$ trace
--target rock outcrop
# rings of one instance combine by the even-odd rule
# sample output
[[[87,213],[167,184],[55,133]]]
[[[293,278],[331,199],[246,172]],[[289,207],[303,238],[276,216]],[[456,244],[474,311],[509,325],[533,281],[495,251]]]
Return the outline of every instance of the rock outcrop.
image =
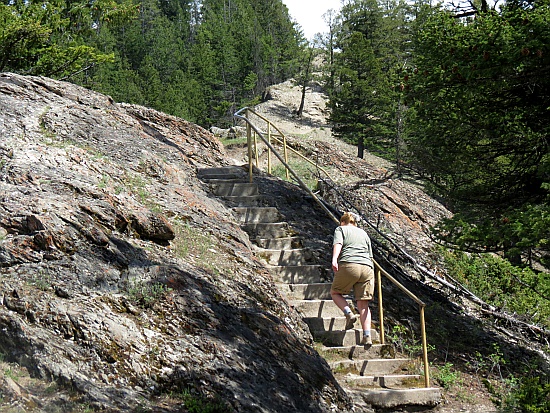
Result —
[[[222,405],[225,411],[269,412],[293,411],[308,412],[346,411],[350,401],[335,381],[326,362],[313,350],[311,337],[305,325],[276,290],[263,264],[254,257],[247,237],[224,206],[210,196],[196,176],[197,167],[225,165],[227,157],[224,148],[211,133],[191,123],[142,107],[114,103],[109,97],[64,82],[5,73],[0,75],[0,348],[3,358],[26,367],[33,376],[54,381],[77,392],[58,396],[52,403],[68,412],[78,402],[107,411],[181,411],[185,396]]]

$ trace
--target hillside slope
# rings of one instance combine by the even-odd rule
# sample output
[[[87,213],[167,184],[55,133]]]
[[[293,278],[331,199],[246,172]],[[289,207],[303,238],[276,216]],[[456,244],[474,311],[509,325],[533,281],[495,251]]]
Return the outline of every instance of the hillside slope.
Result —
[[[312,412],[345,411],[350,401],[334,379],[325,361],[314,351],[308,329],[286,303],[270,281],[264,266],[253,256],[248,239],[223,204],[212,198],[196,176],[197,167],[226,165],[226,150],[212,134],[193,124],[141,107],[115,104],[107,97],[66,83],[5,73],[0,76],[0,352],[7,374],[0,380],[2,412],[12,408],[27,411],[184,411],[191,406],[218,406],[219,411],[275,412],[288,411]]]

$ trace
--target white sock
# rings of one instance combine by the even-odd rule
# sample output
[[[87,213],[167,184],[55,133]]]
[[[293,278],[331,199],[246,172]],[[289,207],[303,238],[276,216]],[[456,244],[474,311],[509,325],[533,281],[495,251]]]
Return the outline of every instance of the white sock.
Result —
[[[370,336],[370,330],[363,330],[363,335],[366,336]]]
[[[349,306],[346,306],[343,311],[344,311],[345,316],[346,315],[351,313],[351,310]]]

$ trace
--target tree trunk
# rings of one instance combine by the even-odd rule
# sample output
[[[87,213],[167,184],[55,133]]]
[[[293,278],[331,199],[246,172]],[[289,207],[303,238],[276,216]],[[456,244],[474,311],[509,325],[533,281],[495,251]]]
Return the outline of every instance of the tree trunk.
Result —
[[[313,48],[311,47],[309,51],[308,61],[307,62],[304,75],[302,79],[303,80],[302,85],[302,91],[301,102],[299,108],[297,112],[297,116],[301,118],[303,111],[305,103],[305,96],[307,84],[309,81],[309,76],[311,67],[311,63],[313,58]]]
[[[364,157],[364,139],[361,135],[359,138],[358,136],[357,149],[358,147],[357,157],[363,159]]]
[[[301,117],[302,115],[305,103],[305,99],[306,87],[307,83],[308,82],[304,81],[302,87],[301,102],[299,108],[297,112],[298,117]]]

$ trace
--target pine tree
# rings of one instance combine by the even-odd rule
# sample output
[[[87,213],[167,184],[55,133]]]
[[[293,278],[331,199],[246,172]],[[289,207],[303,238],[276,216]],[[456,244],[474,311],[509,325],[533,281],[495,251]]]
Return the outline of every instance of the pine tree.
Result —
[[[548,74],[550,63],[549,37],[550,9],[547,1],[528,5],[510,3],[501,10],[478,11],[475,16],[464,19],[447,10],[429,9],[415,35],[416,64],[410,74],[411,101],[414,105],[414,116],[410,121],[414,133],[409,136],[410,163],[432,184],[433,193],[444,198],[456,213],[454,219],[439,227],[439,235],[451,243],[472,251],[504,251],[513,262],[518,263],[534,248],[549,251],[550,215],[548,200],[550,161],[548,136],[550,131],[548,111],[550,104],[550,86]]]
[[[24,74],[42,75],[60,79],[68,79],[83,70],[105,62],[113,61],[114,57],[112,53],[104,53],[87,42],[88,37],[96,36],[100,28],[120,25],[132,17],[136,9],[129,0],[118,3],[110,0],[99,0],[92,3],[76,1],[51,1],[37,2],[18,0],[0,3],[0,71],[11,71]]]
[[[405,31],[406,25],[402,4],[388,4],[389,9],[384,9],[374,0],[356,0],[348,3],[342,9],[336,47],[340,52],[335,55],[329,89],[330,97],[331,117],[336,135],[358,146],[358,156],[362,158],[365,149],[387,156],[393,153],[397,128],[396,117],[399,100],[398,73],[406,56],[406,48],[401,44],[406,43]]]

